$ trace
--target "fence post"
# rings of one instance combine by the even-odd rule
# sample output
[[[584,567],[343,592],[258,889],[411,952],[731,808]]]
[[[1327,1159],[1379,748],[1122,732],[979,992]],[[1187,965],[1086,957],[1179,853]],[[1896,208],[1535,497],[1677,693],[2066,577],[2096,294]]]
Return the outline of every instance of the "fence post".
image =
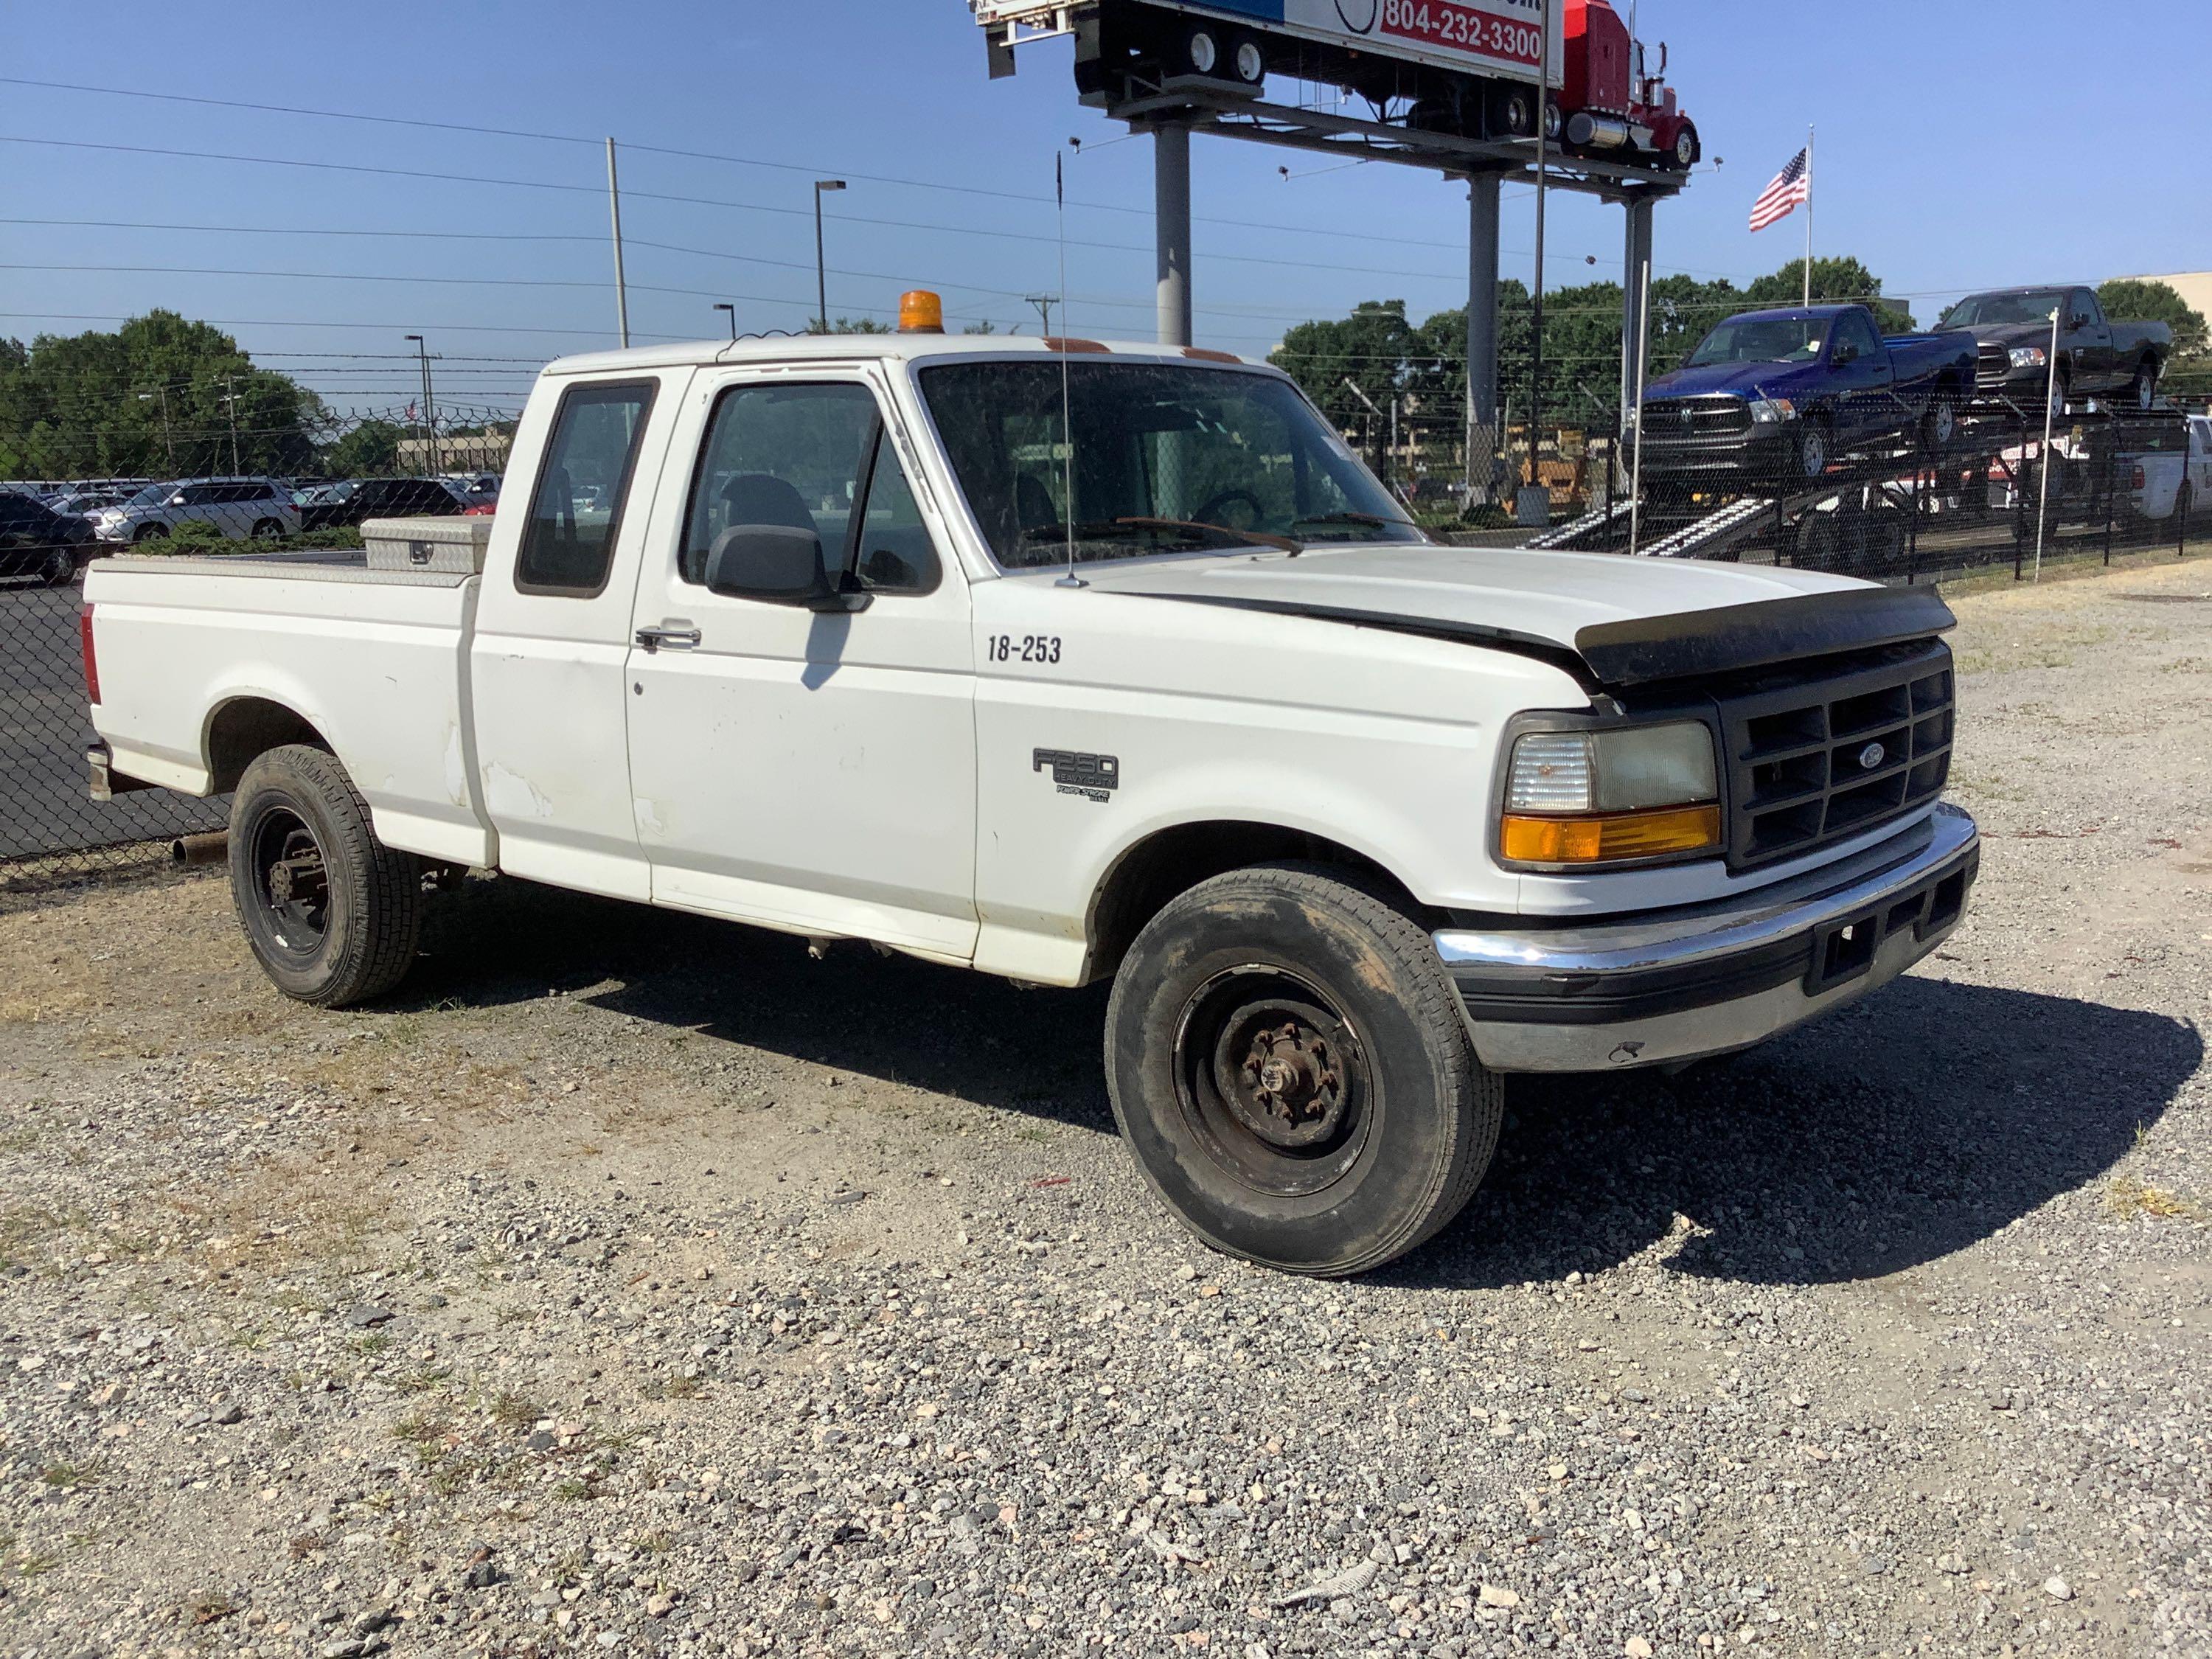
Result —
[[[2117,443],[2108,454],[2106,485],[2106,519],[2104,531],[2102,562],[2106,568],[2110,566],[2116,514],[2118,465],[2119,458],[2118,447]]]

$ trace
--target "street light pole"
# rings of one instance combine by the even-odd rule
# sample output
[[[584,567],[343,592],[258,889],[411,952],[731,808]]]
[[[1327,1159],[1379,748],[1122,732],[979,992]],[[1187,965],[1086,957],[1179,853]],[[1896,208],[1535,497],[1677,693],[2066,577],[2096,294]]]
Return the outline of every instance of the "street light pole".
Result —
[[[233,476],[239,475],[240,468],[239,439],[235,413],[234,376],[225,375],[226,393],[224,398],[231,441],[233,468]]]
[[[422,424],[428,453],[430,460],[429,473],[434,475],[441,470],[434,424],[430,358],[424,337],[418,334],[409,334],[404,337],[416,345],[422,380]]]
[[[728,313],[729,328],[731,343],[734,344],[738,337],[734,312],[734,304],[731,302],[714,302],[713,308],[717,311]]]
[[[840,179],[816,180],[813,186],[815,227],[817,235],[818,325],[817,331],[825,334],[830,331],[826,298],[826,266],[824,251],[822,197],[827,191],[843,191],[847,187],[846,181]]]

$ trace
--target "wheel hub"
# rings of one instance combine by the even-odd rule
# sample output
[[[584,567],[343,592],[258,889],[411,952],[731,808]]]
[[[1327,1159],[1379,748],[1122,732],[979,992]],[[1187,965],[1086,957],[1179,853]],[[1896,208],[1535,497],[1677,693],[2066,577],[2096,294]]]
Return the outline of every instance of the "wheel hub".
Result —
[[[1228,1021],[1217,1059],[1217,1080],[1222,1098],[1238,1124],[1267,1145],[1287,1151],[1309,1147],[1328,1139],[1340,1127],[1347,1097],[1340,1054],[1315,1012],[1276,1006],[1243,1010],[1243,1017]]]
[[[293,919],[313,925],[320,919],[318,913],[328,896],[327,872],[319,848],[306,830],[295,830],[284,838],[280,854],[266,868],[266,884],[272,908],[291,914]]]

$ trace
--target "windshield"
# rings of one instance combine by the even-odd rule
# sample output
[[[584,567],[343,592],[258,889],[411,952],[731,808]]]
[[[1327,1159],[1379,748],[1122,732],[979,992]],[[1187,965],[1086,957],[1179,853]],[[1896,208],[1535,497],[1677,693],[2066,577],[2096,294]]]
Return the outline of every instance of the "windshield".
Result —
[[[1755,318],[1730,319],[1719,325],[1701,342],[1686,360],[1686,367],[1697,367],[1724,363],[1802,362],[1816,360],[1822,350],[1828,323],[1826,319]]]
[[[1067,558],[1071,531],[1079,562],[1237,547],[1296,548],[1325,542],[1421,542],[1426,539],[1380,483],[1358,464],[1292,386],[1270,375],[1166,364],[1078,362],[1066,366],[1066,395],[1075,440],[1072,467],[1063,435],[1062,366],[1055,361],[966,362],[923,368],[918,380],[963,492],[995,558],[1006,568],[1048,568]],[[1071,471],[1074,506],[1066,504]]]
[[[1946,313],[1939,325],[1994,325],[2047,322],[2061,305],[2064,293],[2057,289],[2021,293],[1969,296]]]

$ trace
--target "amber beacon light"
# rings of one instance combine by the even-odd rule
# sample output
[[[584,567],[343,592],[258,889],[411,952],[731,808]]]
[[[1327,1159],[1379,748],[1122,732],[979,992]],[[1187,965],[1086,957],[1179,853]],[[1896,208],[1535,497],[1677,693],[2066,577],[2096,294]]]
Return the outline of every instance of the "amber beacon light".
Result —
[[[945,331],[942,298],[935,292],[917,289],[906,292],[901,295],[899,309],[899,331],[902,332],[941,334]]]

